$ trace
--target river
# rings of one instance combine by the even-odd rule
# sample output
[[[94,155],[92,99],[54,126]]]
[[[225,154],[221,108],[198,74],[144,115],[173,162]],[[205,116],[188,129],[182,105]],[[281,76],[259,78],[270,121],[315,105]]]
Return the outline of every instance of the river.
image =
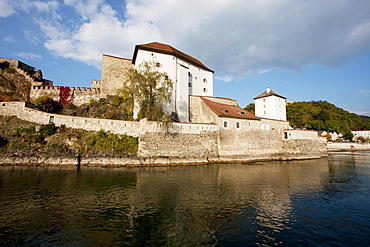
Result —
[[[313,160],[280,162],[259,162],[251,164],[217,164],[192,166],[121,168],[81,167],[80,171],[73,167],[44,167],[6,166],[0,167],[0,246],[7,246],[370,246],[370,152],[348,152],[346,153],[332,153],[326,158]]]

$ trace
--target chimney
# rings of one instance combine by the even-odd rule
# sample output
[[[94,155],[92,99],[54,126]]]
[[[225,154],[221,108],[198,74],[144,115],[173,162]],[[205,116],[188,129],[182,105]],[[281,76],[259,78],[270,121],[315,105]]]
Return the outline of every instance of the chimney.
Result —
[[[266,92],[269,93],[270,93],[271,89],[270,91],[270,88],[266,88]]]

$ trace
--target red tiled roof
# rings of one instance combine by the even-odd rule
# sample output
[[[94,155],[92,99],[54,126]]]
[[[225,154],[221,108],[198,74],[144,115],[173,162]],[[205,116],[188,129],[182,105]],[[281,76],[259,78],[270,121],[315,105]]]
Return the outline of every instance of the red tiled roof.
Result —
[[[213,71],[206,66],[197,59],[190,56],[168,45],[156,42],[145,44],[140,45],[136,45],[132,61],[134,65],[135,63],[138,50],[138,49],[151,51],[158,52],[175,56],[180,58],[197,66],[198,66],[203,69],[209,71],[213,73],[215,71]]]
[[[261,94],[258,96],[254,98],[254,100],[257,99],[266,97],[270,96],[274,96],[272,95],[285,99],[287,98],[278,94],[272,90],[270,88],[269,92],[266,91]]]
[[[249,112],[240,107],[241,106],[230,105],[214,102],[205,98],[201,97],[202,99],[211,110],[216,114],[221,117],[230,117],[234,118],[251,119],[259,120],[260,118]]]

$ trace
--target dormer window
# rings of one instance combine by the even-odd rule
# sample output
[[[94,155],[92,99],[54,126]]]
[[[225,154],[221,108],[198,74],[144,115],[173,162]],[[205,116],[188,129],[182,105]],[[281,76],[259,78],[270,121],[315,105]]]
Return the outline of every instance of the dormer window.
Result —
[[[222,110],[225,114],[229,114],[229,111],[227,110]]]
[[[246,113],[244,112],[239,112],[239,114],[244,115]]]

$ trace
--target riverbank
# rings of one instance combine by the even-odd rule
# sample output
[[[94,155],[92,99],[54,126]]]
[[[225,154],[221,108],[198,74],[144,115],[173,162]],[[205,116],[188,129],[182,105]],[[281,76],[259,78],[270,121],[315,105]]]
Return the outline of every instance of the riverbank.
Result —
[[[333,142],[334,143],[329,143],[327,144],[327,148],[328,152],[334,152],[351,151],[370,151],[370,144],[366,144],[350,142],[345,142],[341,143]]]
[[[159,166],[193,165],[202,165],[218,163],[222,163],[226,164],[231,163],[248,163],[270,161],[283,161],[298,160],[319,159],[325,156],[286,156],[270,155],[272,156],[258,157],[225,157],[221,158],[217,157],[189,157],[191,158],[183,157],[141,157],[137,156],[117,157],[102,157],[82,158],[80,162],[80,166],[111,167],[124,167]],[[46,158],[38,157],[0,157],[0,165],[5,166],[19,165],[24,166],[77,166],[78,162],[77,158],[63,157],[50,157]]]

